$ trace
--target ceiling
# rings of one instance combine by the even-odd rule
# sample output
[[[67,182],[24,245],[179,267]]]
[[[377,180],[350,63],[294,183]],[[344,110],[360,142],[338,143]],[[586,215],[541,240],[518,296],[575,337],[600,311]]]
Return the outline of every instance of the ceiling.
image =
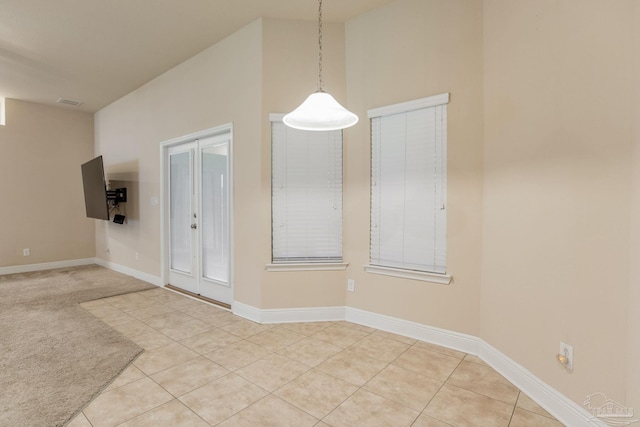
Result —
[[[95,112],[260,17],[306,20],[317,20],[317,0],[5,0],[0,0],[0,96],[41,103],[55,105],[59,98],[81,101],[81,105],[73,108],[89,112]],[[327,22],[342,22],[393,0],[324,0],[323,5],[323,20]]]

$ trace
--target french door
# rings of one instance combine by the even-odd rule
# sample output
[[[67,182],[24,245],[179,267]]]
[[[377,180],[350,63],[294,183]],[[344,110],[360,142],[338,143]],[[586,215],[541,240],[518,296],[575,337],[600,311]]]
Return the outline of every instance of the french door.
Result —
[[[231,278],[231,244],[230,210],[231,190],[231,137],[230,132],[217,135],[197,138],[168,147],[166,160],[168,181],[166,187],[168,194],[168,250],[169,284],[189,292],[230,305],[233,299],[233,292]]]

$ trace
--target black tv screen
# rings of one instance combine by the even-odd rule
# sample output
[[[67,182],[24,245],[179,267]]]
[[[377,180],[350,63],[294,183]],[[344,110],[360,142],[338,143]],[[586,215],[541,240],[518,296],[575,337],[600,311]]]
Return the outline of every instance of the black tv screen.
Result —
[[[107,196],[107,191],[102,156],[98,156],[92,160],[81,165],[86,211],[87,217],[105,220],[109,220],[109,210]]]

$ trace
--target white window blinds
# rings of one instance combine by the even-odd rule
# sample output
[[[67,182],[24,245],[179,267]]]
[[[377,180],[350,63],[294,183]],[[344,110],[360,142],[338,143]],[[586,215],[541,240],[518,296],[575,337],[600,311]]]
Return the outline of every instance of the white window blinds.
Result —
[[[191,151],[178,151],[178,149],[173,149],[169,158],[170,163],[169,167],[170,181],[169,195],[170,205],[170,268],[176,270],[186,273],[191,273],[192,240],[192,234],[190,229],[192,204],[191,203],[192,186],[191,177],[192,158]]]
[[[272,133],[272,263],[319,262],[333,262],[342,260],[342,130],[321,132],[295,130],[284,125],[274,114],[271,118]]]
[[[447,112],[448,94],[447,94],[370,111],[372,147],[371,186],[370,264],[380,266],[439,273],[446,273],[446,166]]]

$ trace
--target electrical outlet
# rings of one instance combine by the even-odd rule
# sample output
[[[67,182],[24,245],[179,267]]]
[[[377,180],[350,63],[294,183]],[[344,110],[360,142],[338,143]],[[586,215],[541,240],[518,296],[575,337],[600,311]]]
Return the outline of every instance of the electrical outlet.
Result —
[[[355,281],[352,279],[348,279],[347,284],[347,290],[351,292],[354,292],[355,290]]]
[[[28,248],[24,248],[23,251],[23,256],[30,256],[30,249]]]
[[[573,368],[574,357],[573,356],[573,347],[563,342],[560,343],[560,348],[559,355],[562,356],[566,357],[566,361],[565,366],[568,370],[572,370]]]
[[[135,252],[135,259],[138,260],[139,260],[139,253],[137,252]]]

